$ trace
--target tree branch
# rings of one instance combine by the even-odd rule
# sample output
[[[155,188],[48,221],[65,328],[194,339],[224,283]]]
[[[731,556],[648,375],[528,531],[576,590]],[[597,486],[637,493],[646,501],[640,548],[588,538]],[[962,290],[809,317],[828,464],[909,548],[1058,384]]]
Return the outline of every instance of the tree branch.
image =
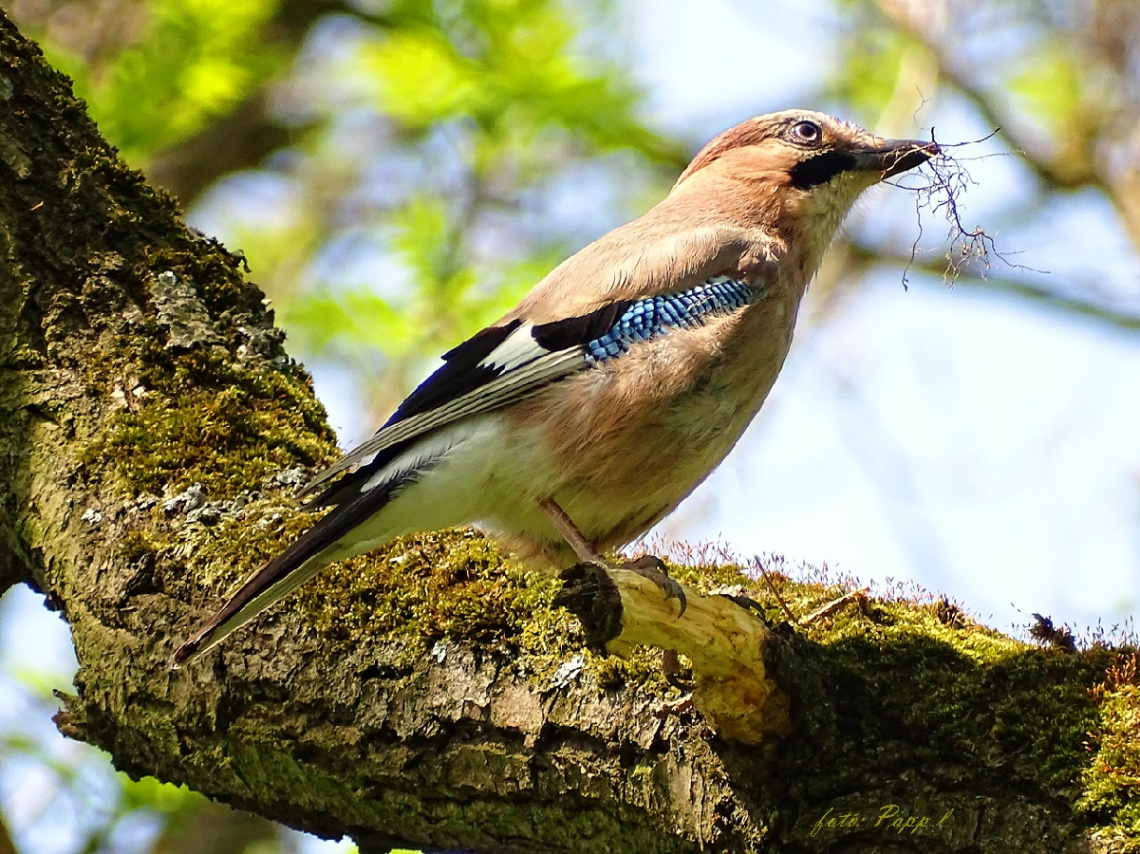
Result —
[[[776,640],[763,621],[727,596],[706,596],[692,589],[683,589],[684,609],[674,596],[663,596],[661,587],[641,574],[626,569],[608,570],[582,563],[562,574],[567,583],[558,601],[582,617],[591,644],[613,654],[629,656],[637,646],[652,646],[682,654],[691,661],[694,683],[691,700],[721,738],[752,746],[790,732],[788,699],[770,677],[766,660]]]

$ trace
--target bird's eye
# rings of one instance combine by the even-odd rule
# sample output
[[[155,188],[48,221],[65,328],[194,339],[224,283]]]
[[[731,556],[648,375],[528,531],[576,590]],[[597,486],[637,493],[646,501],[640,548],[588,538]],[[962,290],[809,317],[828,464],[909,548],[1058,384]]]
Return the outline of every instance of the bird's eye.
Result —
[[[819,143],[822,139],[822,128],[817,124],[810,121],[803,121],[794,125],[790,130],[790,135],[793,140],[800,143],[813,144]]]

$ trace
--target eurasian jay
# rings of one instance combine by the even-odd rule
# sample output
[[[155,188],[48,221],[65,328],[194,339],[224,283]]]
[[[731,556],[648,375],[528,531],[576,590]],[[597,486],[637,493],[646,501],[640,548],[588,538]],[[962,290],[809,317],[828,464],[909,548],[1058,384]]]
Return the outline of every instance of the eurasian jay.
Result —
[[[556,566],[591,560],[640,536],[674,509],[727,455],[762,405],[788,353],[800,301],[843,217],[863,191],[940,153],[934,142],[886,140],[819,112],[792,110],[752,118],[716,136],[688,165],[667,197],[645,214],[602,237],[556,267],[513,310],[443,356],[444,363],[405,400],[377,433],[311,482],[304,492],[317,494],[311,505],[334,508],[255,574],[175,654],[176,665],[200,655],[333,562],[365,553],[407,533],[475,523],[525,560]]]

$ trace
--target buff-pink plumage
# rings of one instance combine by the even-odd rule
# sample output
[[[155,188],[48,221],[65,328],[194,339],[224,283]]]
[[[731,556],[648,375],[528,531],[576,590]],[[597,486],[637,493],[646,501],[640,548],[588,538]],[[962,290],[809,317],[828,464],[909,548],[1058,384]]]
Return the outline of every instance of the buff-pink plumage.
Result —
[[[527,559],[561,567],[632,541],[673,510],[726,456],[762,405],[787,356],[800,301],[842,219],[863,190],[939,154],[933,142],[882,140],[855,126],[813,111],[791,110],[751,119],[715,137],[688,166],[668,196],[643,216],[592,243],[554,269],[507,315],[446,355],[444,365],[411,395],[377,434],[311,483],[316,505],[334,508],[258,572],[174,654],[176,665],[195,658],[334,561],[366,552],[406,533],[469,523],[479,525]]]

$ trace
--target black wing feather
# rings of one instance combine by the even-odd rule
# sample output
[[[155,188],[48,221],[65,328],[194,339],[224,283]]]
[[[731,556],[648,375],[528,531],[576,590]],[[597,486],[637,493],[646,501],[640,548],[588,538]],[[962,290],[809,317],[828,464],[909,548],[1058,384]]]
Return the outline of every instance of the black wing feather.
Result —
[[[417,414],[431,410],[489,382],[502,374],[502,369],[480,364],[487,359],[522,322],[517,319],[507,324],[485,328],[443,355],[444,364],[419,385],[401,404],[383,426],[389,426]]]
[[[585,345],[603,336],[611,330],[619,318],[634,301],[630,300],[619,300],[605,305],[587,314],[535,326],[531,333],[537,343],[551,351],[562,350]]]

